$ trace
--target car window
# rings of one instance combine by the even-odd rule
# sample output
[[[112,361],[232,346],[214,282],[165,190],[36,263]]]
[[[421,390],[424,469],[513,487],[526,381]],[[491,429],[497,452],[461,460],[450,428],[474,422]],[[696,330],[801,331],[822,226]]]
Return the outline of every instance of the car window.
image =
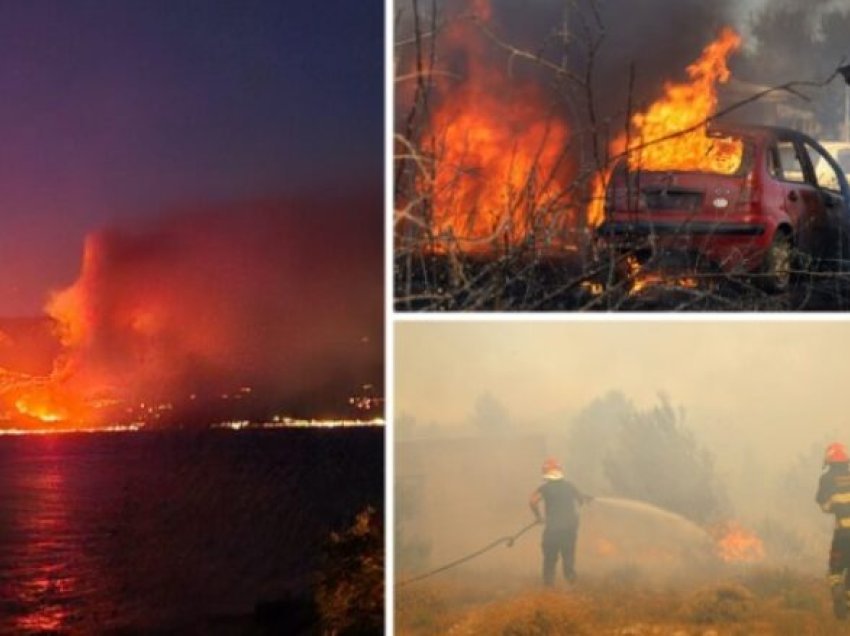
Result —
[[[767,155],[767,166],[768,172],[773,178],[782,179],[782,172],[777,147],[772,145],[768,150]]]
[[[809,156],[811,164],[815,169],[815,174],[818,186],[831,191],[840,193],[841,188],[840,184],[840,180],[836,171],[821,152],[806,142],[804,146]]]
[[[850,174],[850,149],[843,149],[835,154],[835,159],[839,164],[841,168],[846,174]]]
[[[650,142],[629,153],[628,162],[630,171],[665,172],[691,172],[709,174],[734,175],[743,175],[750,172],[754,151],[752,142],[738,136],[725,134],[717,131],[709,131],[707,138],[699,138],[700,143],[694,144],[692,135],[675,135],[662,141]]]
[[[796,147],[793,141],[779,141],[776,145],[779,161],[779,178],[788,181],[799,183],[803,183],[806,181],[803,166],[797,153]]]

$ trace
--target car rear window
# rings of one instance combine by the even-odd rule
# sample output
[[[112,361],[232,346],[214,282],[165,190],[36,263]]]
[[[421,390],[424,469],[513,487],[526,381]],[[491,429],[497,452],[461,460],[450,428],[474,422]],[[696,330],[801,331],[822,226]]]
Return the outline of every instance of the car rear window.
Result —
[[[736,176],[747,173],[751,162],[752,145],[749,141],[737,136],[709,133],[707,141],[704,135],[693,144],[684,135],[681,139],[676,137],[660,143],[647,145],[643,150],[633,152],[629,158],[629,170],[640,170],[650,172],[687,172]]]

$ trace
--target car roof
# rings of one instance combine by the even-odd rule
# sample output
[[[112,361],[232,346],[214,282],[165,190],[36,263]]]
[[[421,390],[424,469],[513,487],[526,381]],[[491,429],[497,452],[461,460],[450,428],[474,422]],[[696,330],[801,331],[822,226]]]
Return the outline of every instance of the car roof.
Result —
[[[794,138],[809,141],[816,141],[809,136],[799,131],[790,128],[757,124],[722,122],[713,122],[709,124],[710,130],[723,133],[736,134],[742,136],[747,136],[765,138],[774,138],[778,137],[787,138]]]

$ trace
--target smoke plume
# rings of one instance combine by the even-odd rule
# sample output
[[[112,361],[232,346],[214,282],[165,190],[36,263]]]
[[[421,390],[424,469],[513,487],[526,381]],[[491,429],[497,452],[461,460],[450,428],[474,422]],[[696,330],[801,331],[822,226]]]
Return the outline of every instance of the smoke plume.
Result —
[[[613,137],[624,129],[627,112],[640,110],[659,97],[666,82],[685,80],[685,68],[726,25],[744,35],[744,49],[729,60],[733,77],[755,86],[727,96],[724,105],[740,100],[761,87],[778,85],[793,81],[819,81],[828,77],[843,60],[850,60],[850,11],[844,3],[821,0],[812,3],[799,0],[742,3],[729,0],[631,0],[627,2],[612,0],[524,0],[461,1],[446,0],[437,4],[438,30],[475,14],[501,42],[566,68],[580,80],[589,82],[587,87],[565,84],[551,70],[526,57],[514,55],[490,39],[486,54],[492,67],[517,80],[532,78],[551,89],[552,113],[568,122],[575,136],[592,128],[600,135]],[[826,87],[807,91],[811,101],[798,100],[795,105],[815,111],[817,127],[807,131],[822,136],[835,136],[843,109],[843,83],[835,82]],[[437,37],[435,68],[462,84],[471,69]],[[413,31],[412,11],[408,2],[399,2],[399,41],[406,41]],[[412,46],[399,46],[400,68],[410,68]],[[427,33],[431,25],[429,10],[420,8],[420,30]],[[406,112],[409,83],[400,83],[400,113]],[[585,143],[582,162],[589,159]],[[426,63],[430,45],[425,37]]]
[[[367,383],[382,391],[382,301],[380,199],[374,196],[260,202],[180,211],[165,216],[150,227],[104,229],[87,239],[80,277],[71,287],[53,296],[47,310],[58,322],[64,350],[55,367],[53,380],[66,392],[92,399],[109,396],[127,404],[140,401],[181,404],[182,416],[209,412],[212,400],[241,399],[240,415],[265,414],[276,407],[294,415],[340,415],[347,409],[346,399]]]

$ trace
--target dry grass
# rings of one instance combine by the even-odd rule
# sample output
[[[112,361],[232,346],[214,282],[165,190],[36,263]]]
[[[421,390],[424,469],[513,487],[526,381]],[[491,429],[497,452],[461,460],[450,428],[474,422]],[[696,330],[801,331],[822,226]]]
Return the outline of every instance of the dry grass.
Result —
[[[738,583],[725,583],[698,590],[689,601],[687,605],[687,614],[692,622],[704,624],[745,622],[751,618],[754,610],[754,596],[749,589]]]
[[[550,636],[604,634],[624,636],[664,635],[683,636],[837,635],[850,633],[850,622],[841,623],[833,619],[827,585],[824,579],[778,569],[762,569],[739,573],[734,579],[705,584],[679,585],[661,589],[632,581],[621,583],[608,580],[584,581],[575,588],[541,589],[534,580],[513,581],[469,578],[429,581],[399,589],[396,596],[396,633],[405,636],[488,634],[507,636]]]

